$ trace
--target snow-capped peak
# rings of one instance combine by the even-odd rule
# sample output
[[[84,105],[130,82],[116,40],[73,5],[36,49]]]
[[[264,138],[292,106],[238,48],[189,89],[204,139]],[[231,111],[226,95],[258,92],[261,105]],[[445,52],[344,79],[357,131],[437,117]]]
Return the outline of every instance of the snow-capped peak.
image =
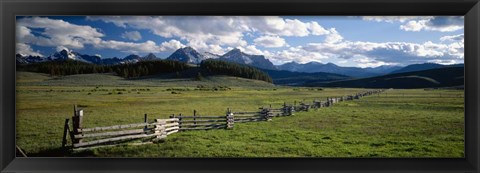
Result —
[[[201,55],[203,55],[204,59],[216,59],[220,57],[221,55],[216,54],[208,52],[205,52]]]
[[[188,63],[197,64],[206,59],[204,55],[197,52],[197,51],[190,47],[185,47],[177,50],[173,53],[166,59],[170,60],[174,60]]]
[[[50,56],[52,58],[50,59],[57,60],[64,60],[68,59],[75,60],[80,60],[77,55],[78,54],[72,51],[73,50],[64,49],[58,52],[55,52],[54,54]]]

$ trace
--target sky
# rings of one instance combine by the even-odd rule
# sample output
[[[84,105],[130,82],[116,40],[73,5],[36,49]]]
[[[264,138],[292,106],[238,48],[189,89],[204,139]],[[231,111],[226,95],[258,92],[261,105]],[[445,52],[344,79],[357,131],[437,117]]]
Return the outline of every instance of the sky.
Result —
[[[388,65],[397,65],[401,66],[429,62],[443,64],[464,63],[464,16],[18,16],[16,20],[16,52],[25,55],[31,55],[47,57],[58,51],[65,49],[76,52],[108,58],[116,57],[121,58],[131,54],[136,54],[142,56],[152,53],[161,58],[165,58],[179,48],[189,46],[201,53],[208,52],[221,55],[232,49],[237,48],[248,54],[263,55],[273,63],[278,65],[290,62],[305,63],[311,62],[332,63],[342,66],[367,68]]]

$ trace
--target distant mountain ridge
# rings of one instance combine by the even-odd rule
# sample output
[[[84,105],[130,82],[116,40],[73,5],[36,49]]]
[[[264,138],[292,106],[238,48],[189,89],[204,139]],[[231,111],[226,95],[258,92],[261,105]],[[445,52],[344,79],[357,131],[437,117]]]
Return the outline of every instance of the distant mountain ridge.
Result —
[[[437,68],[425,70],[409,72],[390,74],[386,75],[367,78],[326,82],[320,81],[307,83],[306,86],[342,87],[363,88],[402,88],[406,89],[419,88],[430,88],[443,87],[464,86],[464,67],[446,67],[444,68]]]
[[[269,60],[262,55],[251,55],[243,52],[239,49],[233,49],[223,55],[219,55],[208,52],[200,53],[191,47],[184,47],[179,49],[178,49],[165,59],[169,60],[178,61],[193,64],[200,64],[203,60],[210,59],[217,59],[256,67],[264,69],[276,69],[276,66]],[[143,57],[135,54],[132,54],[122,58],[115,57],[111,58],[102,58],[96,55],[87,55],[65,49],[55,53],[48,57],[32,56],[26,56],[18,54],[16,56],[17,64],[25,64],[42,62],[49,61],[72,60],[101,65],[111,65],[129,63],[136,63],[140,61],[155,60],[160,59],[151,53]]]
[[[417,71],[433,69],[439,68],[450,67],[464,67],[464,64],[443,65],[442,64],[430,63],[429,63],[425,63],[421,64],[413,64],[391,72],[390,74],[401,73]]]
[[[64,49],[54,53],[48,57],[44,57],[27,55],[16,54],[16,64],[26,64],[43,62],[50,61],[56,61],[73,60],[88,63],[100,65],[112,65],[130,63],[136,63],[140,61],[153,60],[159,59],[154,54],[150,53],[143,57],[133,54],[127,56],[121,59],[116,57],[110,58],[106,58],[102,59],[101,57],[96,55],[91,55],[83,54],[73,51]]]
[[[380,75],[387,74],[395,70],[402,68],[398,66],[381,66],[373,68],[369,68],[347,67],[341,67],[336,65],[332,63],[327,63],[325,64],[317,62],[312,62],[301,64],[295,62],[291,62],[278,66],[278,70],[285,70],[295,72],[299,72],[314,73],[319,72],[332,73],[349,76],[356,77],[367,77],[376,76]]]
[[[278,85],[299,86],[303,86],[308,83],[312,81],[323,81],[321,82],[333,81],[351,79],[351,77],[343,75],[321,72],[312,73],[298,72],[294,72],[283,70],[274,70],[260,69],[265,72],[273,79],[273,83]]]

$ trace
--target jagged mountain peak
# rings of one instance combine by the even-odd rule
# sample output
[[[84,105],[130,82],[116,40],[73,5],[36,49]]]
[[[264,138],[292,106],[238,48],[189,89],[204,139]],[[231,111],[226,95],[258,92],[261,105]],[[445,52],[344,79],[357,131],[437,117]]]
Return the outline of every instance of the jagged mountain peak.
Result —
[[[186,47],[178,49],[168,57],[167,56],[167,60],[172,60],[179,61],[187,63],[195,64],[199,64],[202,61],[206,59],[204,55],[197,52],[196,50],[191,47]]]
[[[276,69],[272,62],[271,62],[262,55],[251,55],[243,52],[239,49],[238,48],[235,48],[220,57],[221,61],[222,60],[233,62],[240,64],[252,65],[253,66],[264,69]]]
[[[224,54],[223,56],[227,56],[240,55],[249,55],[251,54],[247,54],[243,52],[239,49],[237,48],[235,48],[231,50]]]
[[[140,57],[140,56],[135,54],[131,54],[127,56],[123,59],[130,60],[135,59],[139,59]]]
[[[204,52],[203,55],[205,59],[216,59],[220,57],[221,55],[216,54],[208,52]]]
[[[151,53],[147,54],[147,55],[143,57],[143,59],[148,60],[153,60],[158,58],[152,53]]]
[[[189,51],[196,51],[196,50],[189,46],[185,46],[187,47],[180,48],[180,50]]]

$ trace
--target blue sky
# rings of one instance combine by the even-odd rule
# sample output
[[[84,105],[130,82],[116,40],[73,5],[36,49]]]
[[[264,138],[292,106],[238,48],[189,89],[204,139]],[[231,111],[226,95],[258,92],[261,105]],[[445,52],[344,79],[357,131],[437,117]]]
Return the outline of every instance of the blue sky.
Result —
[[[99,55],[103,58],[117,57],[122,58],[130,54],[136,54],[143,56],[149,53],[153,53],[161,58],[165,58],[178,48],[190,46],[200,52],[209,52],[221,55],[234,48],[238,48],[247,53],[263,55],[275,64],[281,64],[293,61],[300,63],[306,63],[312,61],[324,63],[331,62],[341,66],[368,67],[375,67],[383,65],[404,65],[428,62],[447,64],[463,63],[464,31],[464,20],[462,16],[22,16],[17,18],[17,53],[47,57],[57,51],[64,49],[90,55]]]

